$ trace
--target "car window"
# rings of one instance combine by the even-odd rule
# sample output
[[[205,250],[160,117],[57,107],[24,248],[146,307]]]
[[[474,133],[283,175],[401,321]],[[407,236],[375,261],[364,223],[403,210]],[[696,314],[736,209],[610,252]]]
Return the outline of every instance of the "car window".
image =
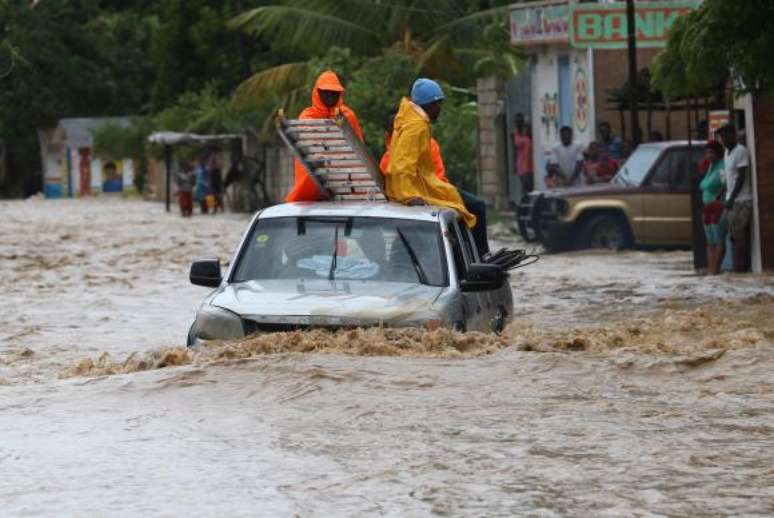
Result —
[[[466,264],[469,264],[477,261],[476,255],[474,251],[474,245],[471,239],[470,234],[465,224],[459,221],[455,221],[455,225],[458,229],[461,240],[465,254]]]
[[[449,226],[448,238],[452,250],[452,254],[458,279],[463,279],[467,271],[458,227],[454,224]]]
[[[665,188],[672,190],[684,191],[690,188],[691,171],[696,170],[703,153],[701,147],[691,148],[690,156],[688,148],[673,149],[666,152],[664,156],[659,162],[653,174],[648,181],[651,186]]]
[[[660,155],[661,151],[658,147],[645,145],[640,145],[630,156],[617,172],[616,176],[612,179],[614,183],[633,186],[640,186],[653,165]]]
[[[649,185],[662,188],[668,188],[670,184],[670,175],[675,163],[675,151],[668,151],[662,156],[657,165],[649,180]]]
[[[239,256],[232,282],[274,279],[314,279],[363,280],[389,282],[423,283],[435,286],[446,286],[448,282],[439,224],[432,222],[387,218],[333,217],[290,217],[258,219]]]

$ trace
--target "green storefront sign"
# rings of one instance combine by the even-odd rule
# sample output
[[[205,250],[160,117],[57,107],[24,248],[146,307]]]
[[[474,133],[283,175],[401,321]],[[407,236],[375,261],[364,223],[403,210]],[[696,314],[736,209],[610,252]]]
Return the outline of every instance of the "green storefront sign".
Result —
[[[626,16],[626,4],[622,2],[605,4],[586,3],[570,5],[569,39],[572,46],[580,48],[610,48],[614,49],[625,48],[627,44],[628,26]],[[638,47],[662,47],[666,45],[669,30],[677,18],[701,6],[701,0],[673,0],[661,2],[636,2],[635,20]]]

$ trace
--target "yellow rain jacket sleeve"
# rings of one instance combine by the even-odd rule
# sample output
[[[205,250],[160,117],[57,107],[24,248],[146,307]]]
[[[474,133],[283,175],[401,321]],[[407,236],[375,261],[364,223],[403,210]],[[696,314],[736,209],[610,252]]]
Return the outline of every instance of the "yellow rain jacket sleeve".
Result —
[[[391,156],[385,179],[385,187],[388,198],[396,202],[405,203],[414,198],[420,198],[429,205],[454,208],[463,218],[467,226],[472,228],[476,222],[476,217],[467,211],[457,189],[449,183],[445,183],[436,176],[431,149],[431,124],[426,114],[405,97],[401,102],[395,121],[390,150]]]

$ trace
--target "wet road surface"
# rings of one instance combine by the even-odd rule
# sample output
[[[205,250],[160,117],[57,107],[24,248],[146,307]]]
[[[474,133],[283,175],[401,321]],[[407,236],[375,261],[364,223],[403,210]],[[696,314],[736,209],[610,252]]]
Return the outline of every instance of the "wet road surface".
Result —
[[[0,201],[0,285],[4,309],[0,316],[0,514],[27,516],[97,515],[292,516],[556,515],[768,515],[774,513],[774,385],[770,372],[774,353],[774,279],[770,276],[722,276],[710,279],[693,275],[687,252],[576,253],[544,257],[540,263],[511,275],[518,317],[501,339],[479,338],[461,348],[448,335],[431,336],[439,344],[427,352],[415,347],[395,348],[387,358],[356,347],[344,349],[336,336],[314,336],[314,352],[296,352],[290,338],[277,338],[274,355],[255,342],[219,345],[192,354],[180,348],[198,302],[208,291],[187,284],[188,262],[198,256],[229,257],[247,221],[239,216],[181,218],[163,213],[160,205],[121,200]]]

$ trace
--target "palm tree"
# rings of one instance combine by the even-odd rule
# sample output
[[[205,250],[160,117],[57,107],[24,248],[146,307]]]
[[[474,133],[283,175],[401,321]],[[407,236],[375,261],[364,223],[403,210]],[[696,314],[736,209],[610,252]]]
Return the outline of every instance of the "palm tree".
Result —
[[[382,55],[388,49],[397,50],[410,57],[415,73],[436,77],[457,85],[470,86],[478,76],[498,74],[508,77],[518,69],[520,59],[510,45],[507,18],[508,2],[501,0],[475,2],[460,0],[283,0],[278,4],[251,9],[235,18],[231,25],[271,43],[274,48],[298,55],[301,59],[257,72],[238,88],[237,97],[262,97],[282,93],[281,105],[291,111],[298,107],[301,98],[305,99],[318,71],[314,58],[325,54],[327,50],[335,47],[346,48],[357,59]]]

